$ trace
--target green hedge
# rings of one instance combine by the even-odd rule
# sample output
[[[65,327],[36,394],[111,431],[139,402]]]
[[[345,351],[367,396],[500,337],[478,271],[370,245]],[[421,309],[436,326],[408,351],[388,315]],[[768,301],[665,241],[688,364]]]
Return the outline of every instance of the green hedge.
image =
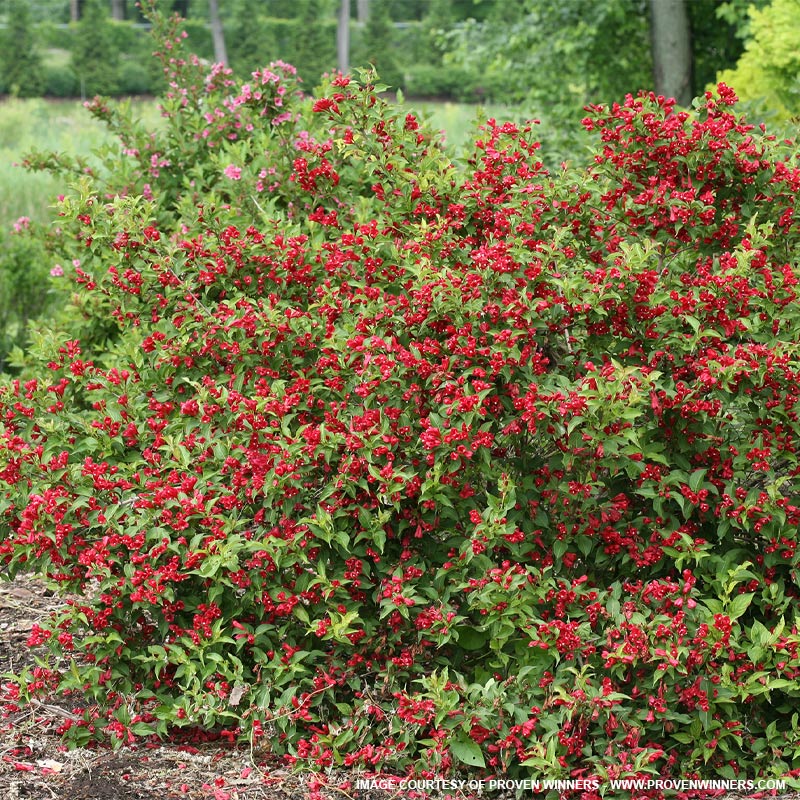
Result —
[[[72,68],[68,66],[55,66],[49,65],[45,67],[45,95],[49,97],[60,98],[69,98],[78,96],[80,92],[79,81],[77,76]]]
[[[313,49],[301,44],[309,26],[300,19],[280,18],[281,6],[271,7],[272,17],[258,15],[227,21],[225,29],[229,59],[238,76],[245,77],[251,72],[278,59],[294,65],[304,80],[304,86],[308,91],[318,83],[321,72],[337,69],[336,19],[319,20]],[[394,56],[388,75],[383,68],[381,79],[415,96],[445,98],[466,102],[490,99],[495,94],[482,77],[461,69],[435,66],[429,62],[432,56],[421,29],[423,22],[414,21],[391,27],[385,50]],[[108,71],[109,84],[102,93],[128,95],[158,93],[163,76],[152,67],[151,53],[153,48],[147,28],[128,22],[108,22],[109,49],[120,59],[116,67]],[[45,68],[45,95],[56,97],[73,97],[80,95],[80,81],[75,68],[51,64]],[[74,50],[77,25],[62,26],[46,23],[36,27],[41,50]],[[183,23],[187,36],[188,49],[202,59],[214,61],[214,50],[210,28],[204,20],[190,19]],[[366,27],[352,20],[350,35],[350,69],[367,66],[371,57]]]

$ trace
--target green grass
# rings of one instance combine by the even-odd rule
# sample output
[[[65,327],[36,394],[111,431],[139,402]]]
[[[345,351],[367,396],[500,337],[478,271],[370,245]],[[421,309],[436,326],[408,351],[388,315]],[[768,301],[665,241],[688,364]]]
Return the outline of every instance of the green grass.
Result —
[[[65,152],[74,155],[88,156],[95,149],[110,139],[105,127],[93,119],[79,101],[57,101],[8,99],[0,103],[0,226],[5,230],[19,217],[26,216],[38,222],[50,219],[52,203],[64,189],[62,180],[47,174],[30,172],[17,165],[30,150]],[[141,103],[141,112],[149,120],[158,118],[154,102]]]
[[[57,48],[50,48],[45,51],[43,61],[46,66],[54,68],[66,68],[71,66],[72,57],[69,49]]]
[[[471,138],[478,120],[482,120],[494,117],[500,121],[519,120],[520,110],[505,106],[478,106],[452,102],[437,102],[415,101],[405,101],[406,106],[419,112],[423,116],[428,119],[433,126],[444,131],[446,141],[459,151]]]
[[[9,99],[0,104],[0,222],[6,227],[20,216],[27,216],[34,220],[45,220],[49,214],[49,206],[62,188],[58,180],[48,175],[32,173],[17,165],[30,150],[61,150],[84,155],[103,142],[105,136],[102,126],[91,119],[80,103]]]

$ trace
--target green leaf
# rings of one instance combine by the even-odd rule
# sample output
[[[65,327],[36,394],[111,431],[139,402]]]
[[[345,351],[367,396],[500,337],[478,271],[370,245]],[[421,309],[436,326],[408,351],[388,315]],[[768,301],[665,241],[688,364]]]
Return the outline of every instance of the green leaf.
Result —
[[[466,737],[460,737],[451,741],[450,748],[452,755],[461,762],[470,766],[485,767],[485,760],[479,745],[472,740]]]
[[[566,552],[567,552],[568,546],[567,542],[562,539],[557,539],[553,544],[553,553],[554,559],[559,560],[563,557]]]
[[[749,633],[749,637],[751,642],[765,646],[769,643],[772,635],[768,628],[758,621],[755,621],[751,627]]]
[[[765,654],[765,650],[762,646],[758,645],[754,645],[747,650],[747,654],[750,661],[755,664],[759,663]]]
[[[688,482],[689,487],[693,492],[697,492],[703,481],[707,472],[707,469],[699,469],[692,473]]]
[[[593,548],[594,543],[592,539],[587,536],[582,535],[577,537],[576,542],[577,546],[579,550],[583,556],[588,556],[591,552]]]
[[[483,631],[479,631],[474,628],[467,626],[458,626],[454,629],[457,635],[458,644],[465,650],[473,651],[482,649],[489,640],[489,634]]]
[[[750,605],[754,596],[754,593],[736,595],[730,603],[726,612],[731,619],[734,620],[742,616]]]
[[[154,726],[150,724],[142,722],[138,722],[129,727],[133,734],[137,736],[146,736],[155,734],[156,730]]]

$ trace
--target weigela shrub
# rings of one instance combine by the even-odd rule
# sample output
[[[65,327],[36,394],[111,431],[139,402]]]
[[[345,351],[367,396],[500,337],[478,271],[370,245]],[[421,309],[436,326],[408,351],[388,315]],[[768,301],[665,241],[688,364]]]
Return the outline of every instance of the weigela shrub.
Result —
[[[798,766],[798,416],[797,195],[800,179],[791,143],[776,142],[738,117],[726,86],[685,113],[652,94],[594,110],[584,123],[599,139],[587,170],[550,175],[540,165],[532,129],[489,122],[461,164],[417,118],[382,102],[369,82],[334,76],[316,101],[301,96],[286,65],[265,68],[244,85],[181,54],[179,38],[159,20],[172,87],[160,130],[141,132],[99,102],[94,107],[119,133],[123,149],[94,175],[84,176],[60,205],[62,264],[75,258],[75,307],[62,330],[42,334],[31,354],[31,379],[8,382],[2,393],[2,556],[9,572],[42,572],[71,594],[62,611],[30,635],[51,657],[9,685],[13,697],[61,694],[83,720],[62,726],[75,742],[104,737],[116,743],[196,725],[259,742],[304,763],[446,772],[454,767],[553,777],[787,774]]]

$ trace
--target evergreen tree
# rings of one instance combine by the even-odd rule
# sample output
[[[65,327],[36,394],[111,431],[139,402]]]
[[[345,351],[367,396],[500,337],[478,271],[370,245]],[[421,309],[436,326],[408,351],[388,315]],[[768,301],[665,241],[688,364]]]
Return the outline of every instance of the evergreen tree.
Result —
[[[86,0],[81,20],[78,24],[72,55],[72,66],[80,82],[82,96],[90,97],[99,94],[112,96],[118,89],[118,55],[111,44],[111,28],[105,5],[101,5],[100,0]]]
[[[377,69],[381,82],[394,86],[402,84],[402,75],[394,55],[394,49],[392,45],[392,20],[389,15],[388,0],[372,0],[364,33],[364,41],[366,61]]]
[[[237,75],[245,79],[252,72],[279,58],[277,44],[272,27],[264,24],[262,13],[263,4],[262,0],[239,0],[234,18],[229,25],[228,39],[230,43],[230,59],[231,65]]]
[[[297,24],[293,44],[293,62],[304,81],[307,91],[318,84],[323,73],[333,70],[336,66],[335,27],[331,25],[326,27],[323,21],[331,18],[330,5],[326,0],[299,0],[298,5]]]
[[[37,49],[34,31],[28,3],[24,0],[12,0],[9,4],[8,25],[2,38],[2,53],[0,57],[0,82],[6,92],[22,97],[40,96],[43,92],[45,81],[42,61]]]
[[[437,66],[442,64],[444,48],[440,40],[442,32],[450,28],[454,20],[452,0],[432,0],[423,20],[423,27],[425,42],[429,55],[429,62]]]

